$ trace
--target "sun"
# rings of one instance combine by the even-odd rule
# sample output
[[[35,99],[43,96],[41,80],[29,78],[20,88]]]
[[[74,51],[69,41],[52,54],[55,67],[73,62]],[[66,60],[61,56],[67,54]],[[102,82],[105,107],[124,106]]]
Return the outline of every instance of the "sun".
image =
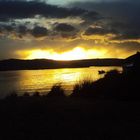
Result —
[[[103,50],[99,50],[101,51],[93,49],[91,50],[84,50],[86,49],[79,47],[77,47],[69,51],[58,53],[60,52],[55,52],[51,50],[34,50],[30,51],[28,57],[27,55],[26,59],[45,59],[60,60],[66,60],[64,61],[73,60],[89,59],[94,58],[101,58],[101,57],[103,58],[105,54],[105,51]]]

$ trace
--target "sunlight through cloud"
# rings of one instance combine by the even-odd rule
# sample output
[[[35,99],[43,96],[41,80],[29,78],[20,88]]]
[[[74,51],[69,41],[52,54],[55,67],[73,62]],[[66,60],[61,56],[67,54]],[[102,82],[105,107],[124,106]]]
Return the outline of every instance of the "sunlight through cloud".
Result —
[[[100,50],[100,51],[92,49],[93,50],[84,50],[86,49],[79,47],[74,48],[73,50],[61,53],[52,51],[53,50],[36,50],[30,51],[28,57],[27,55],[26,59],[41,59],[45,58],[46,59],[61,60],[79,60],[84,59],[99,58],[99,57],[101,58],[102,56],[102,59],[105,55],[106,51],[104,50]]]

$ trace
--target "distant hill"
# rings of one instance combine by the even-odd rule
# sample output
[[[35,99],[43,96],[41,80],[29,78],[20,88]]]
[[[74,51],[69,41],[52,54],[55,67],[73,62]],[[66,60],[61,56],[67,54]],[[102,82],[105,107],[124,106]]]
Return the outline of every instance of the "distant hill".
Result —
[[[82,67],[99,66],[121,66],[123,62],[123,59],[93,59],[81,60],[65,61],[59,61],[44,59],[25,60],[13,59],[10,59],[6,60],[1,60],[0,63],[0,71],[15,70],[26,70],[43,69],[47,69],[64,68],[75,68]]]

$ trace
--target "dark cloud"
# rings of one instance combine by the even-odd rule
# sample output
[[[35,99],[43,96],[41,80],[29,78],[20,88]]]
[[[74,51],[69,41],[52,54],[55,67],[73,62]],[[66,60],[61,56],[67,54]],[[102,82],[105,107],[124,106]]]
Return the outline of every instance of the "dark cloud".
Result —
[[[0,21],[3,22],[3,26],[1,23],[0,26],[2,27],[1,32],[4,33],[6,32],[10,34],[10,33],[15,35],[21,38],[25,36],[27,34],[29,34],[35,37],[42,37],[48,35],[48,31],[44,25],[36,23],[37,21],[43,17],[47,19],[56,18],[54,19],[69,18],[79,17],[84,21],[82,22],[91,23],[98,20],[102,17],[96,12],[92,11],[84,10],[80,8],[67,8],[50,5],[44,2],[39,1],[35,1],[15,0],[0,0]],[[67,38],[75,38],[78,32],[78,31],[72,24],[60,23],[58,22],[55,26],[55,27],[51,34],[53,35],[60,34],[62,38],[66,37]],[[26,23],[25,19],[29,19],[30,21],[28,22],[31,22],[29,26]],[[36,21],[33,21],[32,18],[36,19]],[[40,25],[36,27],[33,27],[37,25]],[[19,20],[17,22],[16,18],[17,19]],[[16,25],[11,25],[14,24]]]
[[[98,28],[97,27],[95,28],[90,27],[85,31],[84,35],[104,35],[112,33],[115,33],[115,31],[106,29],[104,28],[100,28],[102,27]]]
[[[137,49],[139,52],[140,48],[140,43],[135,41],[130,41],[126,42],[128,41],[124,42],[113,43],[114,46],[116,46],[121,49],[126,49],[126,50],[131,52],[132,51],[136,52]]]
[[[114,38],[112,38],[118,40],[133,39],[140,39],[140,30],[139,32],[140,26],[140,22],[136,21],[131,21],[133,22],[113,22],[109,25],[110,27],[115,29],[115,31],[116,29],[118,33],[116,37]]]
[[[63,38],[71,39],[75,39],[76,38],[79,31],[77,30],[79,29],[77,29],[73,26],[69,24],[63,23],[59,23],[55,25],[54,29],[54,33],[55,35],[59,35]]]
[[[31,32],[31,33],[33,36],[38,38],[39,37],[43,37],[47,36],[48,32],[48,30],[44,27],[37,26],[35,27],[34,28]]]
[[[86,19],[84,20],[89,22],[92,21],[96,21],[103,18],[101,15],[99,17],[99,13],[98,13],[94,11],[89,11],[91,12],[86,12],[83,16],[83,18]]]
[[[75,2],[68,6],[72,7],[76,7],[85,9],[90,11],[94,10],[98,12],[100,12],[101,15],[103,15],[102,22],[104,25],[103,29],[91,29],[91,28],[86,31],[86,34],[90,34],[98,32],[98,34],[103,34],[108,33],[108,29],[112,31],[116,34],[116,37],[112,39],[120,40],[127,39],[139,39],[140,37],[140,30],[139,32],[140,26],[140,20],[139,16],[140,10],[140,1],[138,0],[133,1],[131,0],[122,0],[124,1],[118,0],[104,0],[101,2],[96,2],[98,1],[90,2]]]
[[[61,24],[57,24],[54,29],[55,31],[62,32],[71,32],[76,30],[73,26],[65,23],[59,23]]]
[[[21,35],[25,35],[28,31],[27,27],[23,25],[20,25],[18,28],[18,33],[23,34]]]
[[[8,25],[3,25],[3,27],[5,30],[10,32],[14,30],[14,28],[12,26]]]
[[[18,26],[14,25],[16,26],[10,25],[5,25],[1,24],[0,26],[0,30],[2,35],[7,35],[4,33],[10,34],[8,35],[12,34],[17,37],[22,38],[26,36],[28,34],[29,34],[36,38],[43,37],[47,36],[48,35],[48,31],[47,28],[39,26],[35,26],[31,29],[26,27],[28,26],[24,25],[20,25]]]
[[[15,32],[16,32],[18,37],[21,38],[22,38],[27,34],[29,33],[29,29],[25,26],[23,25],[19,25],[21,26],[18,26]]]
[[[77,37],[76,34],[76,33],[69,34],[65,33],[61,33],[61,37],[63,38],[70,39],[75,39]]]
[[[8,34],[14,34],[12,33],[16,31],[15,30],[14,26],[9,24],[10,25],[6,24],[8,25],[4,24],[0,24],[0,37],[3,36],[8,37]]]
[[[108,16],[106,17],[111,17],[123,20],[125,19],[126,20],[134,19],[135,17],[139,17],[140,7],[140,1],[138,0],[122,0],[124,1],[120,0],[118,0],[112,1],[114,0],[106,1],[102,0],[102,2],[95,1],[91,2],[92,1],[88,2],[89,1],[81,2],[75,2],[70,4],[69,7],[76,7],[84,9],[91,11],[93,11],[93,10],[98,12],[102,14]]]
[[[7,24],[7,25],[3,23],[4,24],[0,24],[0,30],[2,35],[6,35],[6,37],[8,33],[9,35],[12,34],[20,36],[20,37],[26,34],[27,33],[27,29],[26,26],[22,25],[21,26],[17,26],[14,24]]]
[[[131,33],[127,33],[118,35],[117,36],[112,38],[112,40],[130,40],[128,39],[132,40],[130,39],[135,40],[140,39],[140,33],[135,33],[131,34],[132,32]]]
[[[10,25],[6,24],[8,25],[4,24],[0,24],[0,28],[1,32],[6,32],[4,31],[8,32],[12,32],[14,30],[14,26],[9,24]]]
[[[77,8],[69,8],[59,7],[51,5],[49,5],[43,2],[31,1],[0,1],[0,20],[7,21],[5,20],[14,19],[31,18],[35,17],[36,15],[40,15],[44,17],[59,18],[73,17],[80,16],[84,18],[83,16],[88,13],[90,13],[86,10],[85,10]],[[94,16],[99,16],[95,11]]]

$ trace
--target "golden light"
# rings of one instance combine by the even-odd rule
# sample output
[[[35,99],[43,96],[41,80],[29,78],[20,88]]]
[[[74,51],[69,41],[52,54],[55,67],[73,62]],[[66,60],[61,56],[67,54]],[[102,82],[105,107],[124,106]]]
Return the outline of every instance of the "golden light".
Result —
[[[49,52],[40,50],[34,50],[29,52],[31,53],[29,55],[26,59],[41,59],[46,58],[51,54]]]
[[[79,60],[84,59],[99,58],[104,58],[106,53],[106,51],[105,50],[101,50],[91,49],[87,50],[83,48],[79,47],[74,48],[73,50],[61,53],[52,51],[53,50],[36,50],[30,51],[28,57],[27,55],[26,59],[45,59],[43,58],[47,59],[60,60]]]

